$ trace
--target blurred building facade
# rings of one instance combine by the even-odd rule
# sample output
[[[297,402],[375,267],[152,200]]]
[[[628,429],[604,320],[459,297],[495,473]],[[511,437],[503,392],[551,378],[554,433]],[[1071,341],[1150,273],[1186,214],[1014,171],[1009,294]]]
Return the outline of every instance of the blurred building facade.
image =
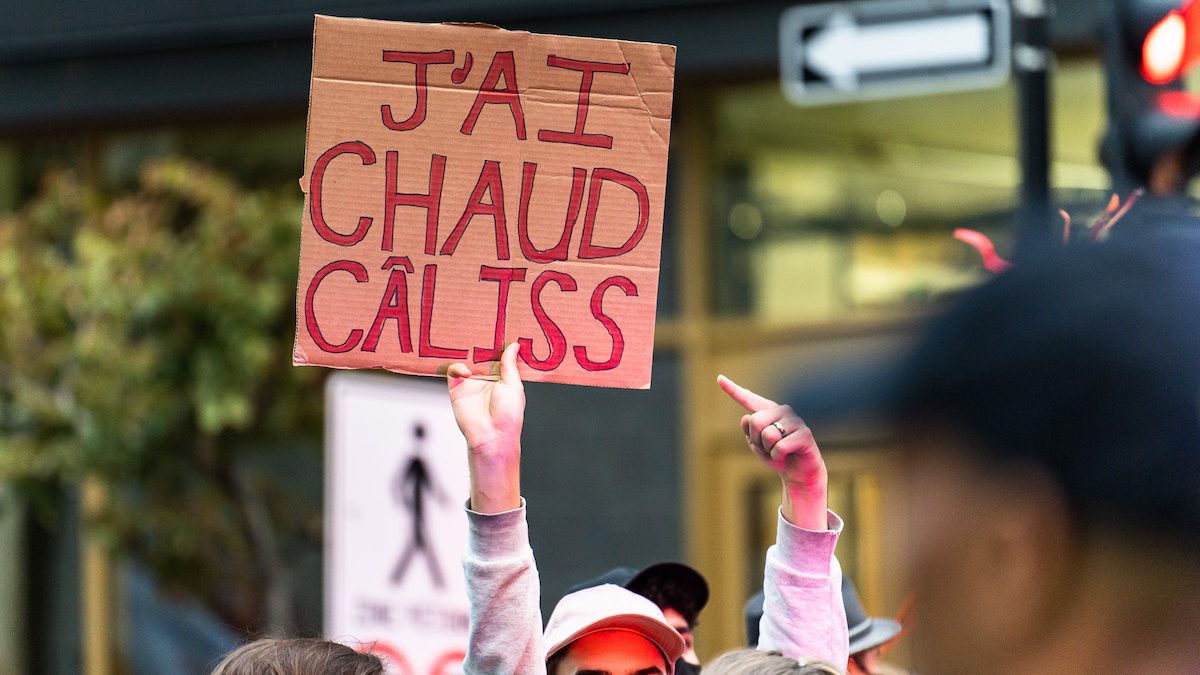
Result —
[[[745,452],[736,423],[739,413],[714,384],[722,372],[767,395],[783,398],[799,380],[841,362],[883,358],[901,347],[940,297],[979,281],[983,273],[973,252],[950,238],[953,227],[976,227],[1007,243],[1018,190],[1015,94],[1012,84],[993,90],[807,109],[789,107],[776,84],[778,16],[794,2],[748,0],[414,1],[211,0],[205,3],[65,2],[7,4],[0,32],[0,212],[18,208],[50,166],[74,166],[95,184],[117,188],[132,181],[142,160],[164,154],[182,154],[230,171],[250,184],[289,184],[301,177],[313,13],[418,21],[479,21],[531,31],[663,42],[678,45],[678,66],[653,390],[620,392],[530,385],[525,484],[547,608],[570,584],[620,564],[642,565],[659,559],[685,559],[707,574],[714,592],[696,641],[707,656],[742,642],[741,606],[761,582],[761,556],[773,536],[777,488]],[[90,635],[103,641],[120,612],[79,615],[94,579],[118,579],[93,559],[72,518],[49,530],[15,507],[6,511],[0,556],[22,572],[0,590],[0,616],[27,618],[1,634],[0,673],[32,663],[37,672],[78,673]],[[901,523],[894,505],[904,489],[888,477],[888,431],[868,426],[822,428],[812,420],[831,467],[832,503],[848,522],[839,553],[871,613],[894,614],[906,594],[888,568],[889,536]],[[1058,203],[1096,203],[1109,182],[1096,157],[1104,122],[1103,79],[1093,37],[1098,3],[1062,0],[1054,22],[1053,179]],[[314,612],[305,630],[318,631],[320,612]]]

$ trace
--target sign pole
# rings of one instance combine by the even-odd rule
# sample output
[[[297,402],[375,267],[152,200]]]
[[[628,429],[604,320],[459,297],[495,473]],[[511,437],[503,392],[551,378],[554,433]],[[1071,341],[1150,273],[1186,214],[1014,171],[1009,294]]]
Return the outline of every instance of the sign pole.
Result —
[[[1051,234],[1058,230],[1052,214],[1050,188],[1050,130],[1049,125],[1050,67],[1052,60],[1049,37],[1049,9],[1047,0],[1013,0],[1014,28],[1013,65],[1017,87],[1019,134],[1019,156],[1021,175],[1020,204],[1016,229],[1018,258],[1032,249],[1046,245],[1052,241]]]

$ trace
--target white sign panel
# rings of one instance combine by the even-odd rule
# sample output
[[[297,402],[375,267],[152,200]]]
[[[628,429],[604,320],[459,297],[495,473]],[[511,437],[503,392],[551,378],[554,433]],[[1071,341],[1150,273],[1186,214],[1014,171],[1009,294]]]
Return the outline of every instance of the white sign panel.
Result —
[[[1000,86],[1009,76],[1011,46],[1009,6],[1007,0],[866,0],[862,1],[800,6],[785,11],[780,22],[780,70],[783,92],[790,102],[799,105],[816,105],[859,100],[888,98]]]
[[[461,564],[467,529],[464,505],[469,493],[465,443],[455,422],[444,382],[352,372],[332,373],[327,387],[326,542],[326,635],[331,639],[379,654],[390,662],[390,672],[402,675],[449,675],[460,673],[468,632],[468,604]]]

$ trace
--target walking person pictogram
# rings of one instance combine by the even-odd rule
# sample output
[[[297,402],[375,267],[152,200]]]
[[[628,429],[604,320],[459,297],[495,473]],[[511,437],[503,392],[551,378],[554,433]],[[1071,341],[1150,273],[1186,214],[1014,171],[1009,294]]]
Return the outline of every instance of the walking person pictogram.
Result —
[[[426,536],[426,522],[425,499],[428,494],[439,503],[446,504],[448,500],[445,494],[437,484],[422,456],[425,432],[423,424],[418,422],[414,427],[414,450],[411,458],[397,473],[392,483],[393,497],[399,505],[410,513],[412,526],[409,540],[392,573],[391,580],[393,584],[398,584],[403,580],[414,557],[419,553],[423,555],[435,587],[444,588],[444,580],[432,545]]]

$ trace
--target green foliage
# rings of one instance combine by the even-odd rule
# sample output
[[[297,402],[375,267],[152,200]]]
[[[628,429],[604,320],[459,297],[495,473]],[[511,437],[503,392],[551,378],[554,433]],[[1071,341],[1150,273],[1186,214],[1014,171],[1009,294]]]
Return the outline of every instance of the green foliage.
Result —
[[[276,535],[299,532],[315,520],[313,508],[301,509],[283,481],[273,479],[272,463],[286,462],[297,444],[311,452],[320,418],[320,370],[291,367],[301,198],[296,188],[248,191],[212,170],[176,159],[147,164],[135,192],[112,196],[95,194],[68,171],[49,174],[41,194],[14,216],[0,221],[0,477],[23,487],[30,497],[91,475],[109,487],[109,510],[93,524],[116,549],[144,560],[165,580],[222,602],[226,615],[253,621],[260,613],[263,590],[279,553]],[[256,531],[255,511],[267,514],[275,534]]]

